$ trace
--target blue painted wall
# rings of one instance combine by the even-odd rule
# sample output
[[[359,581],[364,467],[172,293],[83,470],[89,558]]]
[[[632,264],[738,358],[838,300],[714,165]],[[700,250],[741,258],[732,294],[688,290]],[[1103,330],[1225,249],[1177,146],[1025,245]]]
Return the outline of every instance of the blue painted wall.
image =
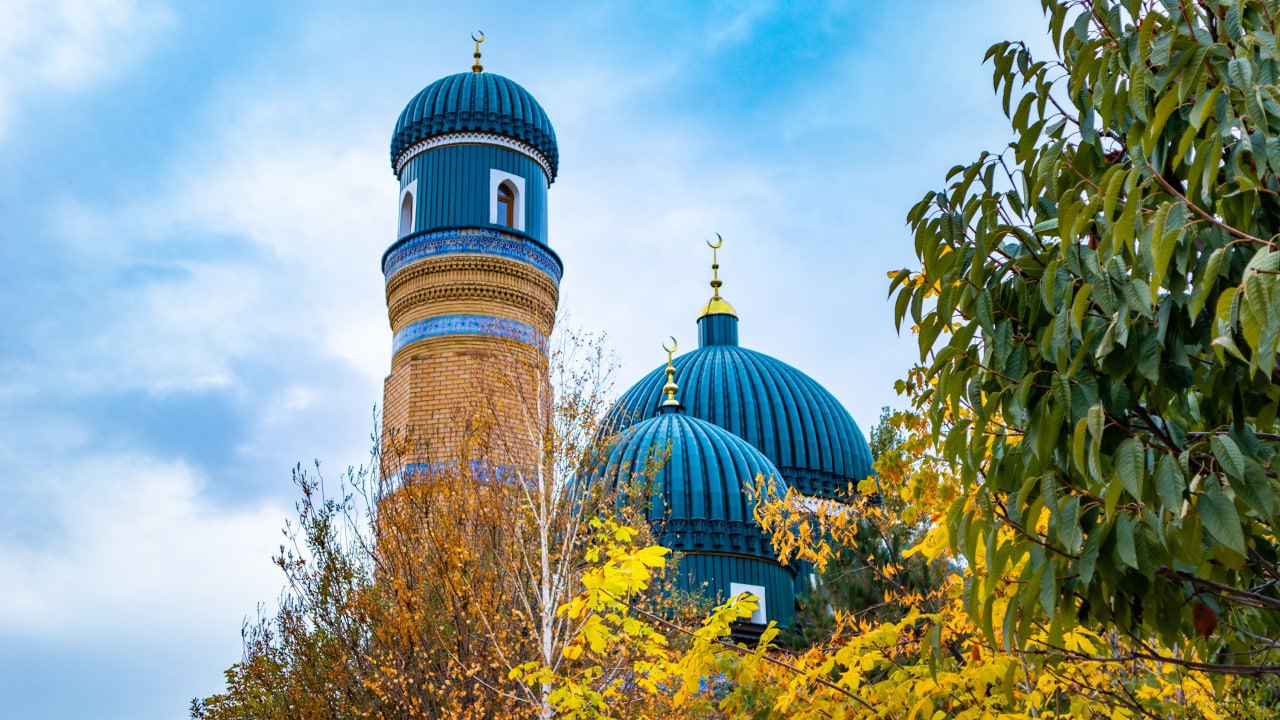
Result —
[[[463,227],[492,228],[525,235],[543,244],[547,244],[547,177],[541,166],[531,158],[509,149],[488,145],[454,145],[429,150],[413,158],[401,172],[401,190],[417,179],[414,232]],[[525,181],[524,203],[525,229],[522,233],[505,226],[490,223],[490,169],[496,169],[522,177]]]
[[[795,607],[793,574],[776,563],[737,556],[713,554],[686,554],[680,559],[679,572],[680,584],[687,590],[704,592],[708,596],[722,602],[728,599],[731,583],[742,583],[763,586],[765,590],[767,620],[772,620],[784,627],[790,627],[794,624]]]

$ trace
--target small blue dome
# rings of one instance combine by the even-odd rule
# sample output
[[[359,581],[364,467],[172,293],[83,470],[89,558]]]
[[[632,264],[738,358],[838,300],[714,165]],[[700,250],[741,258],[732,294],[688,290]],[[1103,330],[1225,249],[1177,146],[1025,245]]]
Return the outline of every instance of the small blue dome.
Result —
[[[684,552],[727,552],[777,562],[771,544],[754,519],[755,503],[748,489],[762,476],[780,498],[787,490],[776,467],[755,448],[721,428],[667,407],[657,416],[634,425],[620,435],[602,469],[596,473],[593,481],[605,480],[611,484],[630,482],[634,477],[650,484],[652,491],[648,517],[663,545]],[[662,464],[655,474],[641,478],[655,461]]]
[[[729,315],[708,315],[699,320],[702,347],[673,360],[681,399],[690,415],[728,430],[761,451],[780,471],[787,485],[807,495],[837,499],[850,482],[857,482],[873,474],[871,453],[867,441],[849,413],[830,392],[804,373],[772,357],[737,345],[737,318]],[[665,366],[659,366],[622,395],[611,411],[606,426],[616,431],[658,415]]]
[[[680,408],[666,407],[656,416],[632,426],[619,436],[602,468],[596,471],[587,481],[607,483],[609,487],[638,481],[649,495],[648,521],[660,544],[684,554],[676,577],[679,588],[724,600],[745,589],[763,599],[751,623],[775,622],[789,628],[794,618],[797,569],[780,564],[769,540],[754,519],[755,500],[748,489],[761,477],[779,497],[785,494],[786,487],[772,463],[743,440],[710,423],[688,416]],[[662,464],[653,472],[654,462]]]
[[[558,170],[558,148],[553,127],[545,111],[529,92],[515,82],[503,76],[486,72],[464,72],[444,77],[428,85],[409,102],[398,119],[391,143],[391,159],[394,169],[395,161],[404,150],[421,140],[443,134],[469,131],[494,133],[520,140],[535,148],[545,156],[551,168],[553,181]]]

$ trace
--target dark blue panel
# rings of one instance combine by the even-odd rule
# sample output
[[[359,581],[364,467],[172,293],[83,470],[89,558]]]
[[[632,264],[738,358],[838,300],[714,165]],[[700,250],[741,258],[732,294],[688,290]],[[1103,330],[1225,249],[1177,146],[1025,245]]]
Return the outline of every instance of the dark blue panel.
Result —
[[[401,188],[418,178],[415,230],[419,232],[464,227],[488,228],[527,236],[547,245],[547,185],[545,172],[535,160],[514,150],[490,145],[467,144],[446,146],[429,150],[413,158],[406,166],[401,179]],[[490,223],[490,194],[492,168],[524,178],[524,195],[522,202],[524,208],[525,230],[520,232],[499,224]]]
[[[777,622],[781,627],[790,627],[794,621],[795,603],[795,578],[790,570],[774,562],[730,555],[696,553],[685,555],[680,562],[679,582],[684,589],[694,592],[702,592],[718,603],[729,599],[732,582],[765,587],[766,612],[767,619]]]
[[[710,345],[738,345],[738,319],[735,315],[721,313],[699,317],[698,324],[699,346],[704,347]]]

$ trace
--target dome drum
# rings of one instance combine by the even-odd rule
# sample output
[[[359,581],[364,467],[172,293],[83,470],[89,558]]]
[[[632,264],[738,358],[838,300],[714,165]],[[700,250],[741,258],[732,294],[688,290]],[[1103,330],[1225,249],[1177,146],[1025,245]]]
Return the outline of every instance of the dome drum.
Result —
[[[714,345],[731,345],[736,346],[738,342],[738,318],[734,315],[725,313],[702,316],[698,322],[698,331],[699,345],[703,347]]]
[[[724,552],[741,553],[755,556],[772,557],[772,544],[755,523],[733,520],[696,518],[673,518],[655,522],[663,545],[682,552]]]

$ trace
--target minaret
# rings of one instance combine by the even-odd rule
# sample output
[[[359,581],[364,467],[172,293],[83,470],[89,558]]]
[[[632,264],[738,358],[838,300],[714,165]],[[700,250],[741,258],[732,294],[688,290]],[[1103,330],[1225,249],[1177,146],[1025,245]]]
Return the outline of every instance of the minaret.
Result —
[[[523,87],[504,77],[483,71],[478,35],[472,71],[441,78],[420,91],[403,110],[392,138],[391,162],[400,184],[398,238],[384,254],[382,263],[393,343],[391,371],[386,380],[383,411],[383,472],[442,467],[458,463],[528,467],[535,459],[550,406],[547,378],[547,345],[557,307],[562,264],[547,242],[547,192],[558,170],[558,151],[553,127],[539,104]]]

